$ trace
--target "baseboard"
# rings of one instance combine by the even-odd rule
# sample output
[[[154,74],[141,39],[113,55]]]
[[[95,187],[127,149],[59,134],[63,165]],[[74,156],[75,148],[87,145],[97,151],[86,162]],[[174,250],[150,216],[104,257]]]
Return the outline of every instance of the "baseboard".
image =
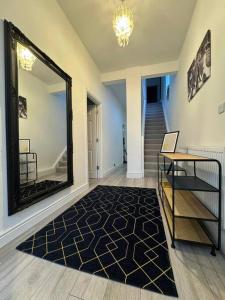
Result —
[[[12,241],[19,236],[24,233],[53,213],[59,209],[63,206],[68,202],[72,200],[80,194],[86,191],[89,187],[88,183],[87,183],[74,190],[69,194],[60,198],[54,202],[49,205],[49,206],[42,209],[32,215],[4,232],[0,235],[0,248],[4,246]]]
[[[137,173],[127,172],[126,177],[127,175],[127,178],[135,179],[136,178],[137,179],[145,177],[144,176],[144,172]]]
[[[123,166],[123,163],[120,164],[116,166],[114,166],[108,170],[104,172],[103,173],[103,178],[110,175],[112,173],[117,169]]]
[[[54,174],[55,172],[55,168],[49,167],[51,168],[42,169],[38,170],[38,178],[44,177],[50,175]]]

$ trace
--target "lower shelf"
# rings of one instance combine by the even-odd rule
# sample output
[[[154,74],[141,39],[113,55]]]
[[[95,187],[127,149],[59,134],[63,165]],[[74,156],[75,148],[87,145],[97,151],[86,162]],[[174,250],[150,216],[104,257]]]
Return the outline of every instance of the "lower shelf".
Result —
[[[175,190],[174,193],[174,206],[175,216],[178,217],[182,217],[193,218],[212,221],[217,221],[217,219],[202,203],[197,197],[196,195],[189,191]],[[162,189],[172,211],[173,204],[172,195],[172,189],[171,185],[167,182],[162,182]]]
[[[208,245],[213,245],[212,241],[210,240],[205,232],[202,228],[198,221],[193,219],[188,219],[176,218],[175,216],[175,240],[181,240],[186,241]],[[166,215],[168,221],[168,225],[170,228],[171,233],[172,231],[172,214],[167,201],[164,202],[164,207]]]

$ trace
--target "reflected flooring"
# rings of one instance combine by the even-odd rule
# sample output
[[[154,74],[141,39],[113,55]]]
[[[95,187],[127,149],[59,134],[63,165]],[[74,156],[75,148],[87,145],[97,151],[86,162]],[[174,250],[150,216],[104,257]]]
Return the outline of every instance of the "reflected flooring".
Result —
[[[53,219],[73,203],[79,200],[84,195],[81,195],[62,208],[25,234],[11,243],[0,251],[0,299],[25,299],[48,300],[55,299],[62,300],[66,299],[73,300],[81,299],[86,300],[170,300],[174,298],[164,296],[134,287],[115,282],[52,263],[15,250],[15,246]],[[216,257],[212,257],[209,253],[211,249],[181,244],[177,243],[175,250],[171,249],[170,244],[170,239],[166,225],[165,226],[171,261],[173,269],[179,297],[181,300],[216,299],[220,300],[225,299],[225,261],[222,255],[218,252]],[[91,179],[89,190],[94,188],[97,184],[148,187],[156,187],[156,179],[151,177],[140,179],[126,179],[125,170],[121,168],[117,170],[109,176],[98,181]]]
[[[54,173],[52,174],[40,177],[37,181],[38,182],[46,180],[60,181],[64,182],[67,181],[67,174],[65,173]]]

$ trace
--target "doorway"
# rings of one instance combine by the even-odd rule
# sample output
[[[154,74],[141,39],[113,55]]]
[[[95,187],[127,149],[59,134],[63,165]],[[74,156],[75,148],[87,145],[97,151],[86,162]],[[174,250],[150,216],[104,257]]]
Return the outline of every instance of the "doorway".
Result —
[[[155,86],[151,86],[147,87],[147,103],[154,103],[158,101],[158,87],[156,84]]]
[[[161,81],[161,77],[157,77],[159,78],[152,78],[146,79],[146,89],[147,99],[147,103],[150,103],[148,104],[159,102],[161,99],[161,92],[162,86]]]
[[[98,109],[98,105],[89,98],[87,98],[87,127],[88,147],[88,175],[89,179],[97,179],[99,176],[99,165],[98,161],[99,145],[99,132]]]

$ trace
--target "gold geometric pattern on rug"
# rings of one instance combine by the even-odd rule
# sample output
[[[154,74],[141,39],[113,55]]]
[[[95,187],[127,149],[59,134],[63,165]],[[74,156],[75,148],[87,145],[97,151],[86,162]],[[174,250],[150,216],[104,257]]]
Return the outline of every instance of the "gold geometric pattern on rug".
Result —
[[[168,249],[157,197],[155,189],[150,189],[127,187],[105,186],[97,186],[96,188],[27,240],[17,247],[17,249],[53,262],[121,282],[147,289],[160,293],[173,296],[177,296],[176,288],[168,254]]]

